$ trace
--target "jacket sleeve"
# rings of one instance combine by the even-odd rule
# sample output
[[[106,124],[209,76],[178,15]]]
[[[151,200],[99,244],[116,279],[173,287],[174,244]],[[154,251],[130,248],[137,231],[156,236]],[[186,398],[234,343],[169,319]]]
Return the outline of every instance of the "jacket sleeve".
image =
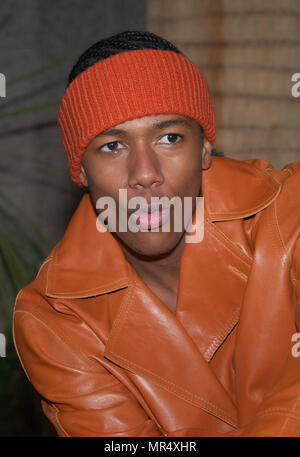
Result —
[[[160,436],[161,434],[153,420],[150,419],[145,410],[140,404],[133,393],[105,368],[105,359],[102,364],[83,354],[58,332],[54,324],[42,320],[38,314],[32,312],[31,308],[18,306],[14,314],[14,342],[19,357],[28,378],[42,398],[43,411],[54,426],[59,436],[85,437],[122,436],[130,437],[147,436]]]
[[[285,364],[276,382],[266,397],[251,421],[245,426],[230,433],[226,436],[247,437],[300,437],[300,363],[299,359],[289,354]]]
[[[285,363],[272,387],[265,397],[253,418],[246,426],[230,433],[229,436],[259,436],[270,437],[274,436],[279,437],[300,437],[300,239],[298,239],[294,255],[294,272],[293,279],[296,302],[295,315],[295,326],[296,332],[291,338],[291,349],[288,355]]]

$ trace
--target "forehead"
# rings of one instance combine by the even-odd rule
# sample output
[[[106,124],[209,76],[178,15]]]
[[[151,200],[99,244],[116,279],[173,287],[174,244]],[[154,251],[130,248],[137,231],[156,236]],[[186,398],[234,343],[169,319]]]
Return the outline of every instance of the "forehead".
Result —
[[[147,129],[155,131],[174,126],[181,126],[192,129],[194,127],[198,125],[197,122],[192,119],[182,115],[174,114],[159,114],[157,115],[150,115],[126,121],[122,123],[116,125],[98,134],[97,137],[109,135],[120,134],[133,131],[136,132],[139,130]]]

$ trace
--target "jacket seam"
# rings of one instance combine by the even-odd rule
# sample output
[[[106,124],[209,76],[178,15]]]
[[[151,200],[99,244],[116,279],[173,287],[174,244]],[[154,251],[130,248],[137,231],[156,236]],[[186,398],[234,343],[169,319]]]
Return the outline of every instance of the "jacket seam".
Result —
[[[276,211],[275,206],[275,201],[272,206],[274,207],[269,209],[271,210],[270,211],[267,220],[267,226],[269,227],[270,239],[271,242],[276,253],[279,256],[281,265],[284,266],[284,265],[287,261],[289,257],[287,253],[284,245],[282,239],[281,232],[280,232],[278,224]],[[275,232],[274,230],[275,227]],[[278,242],[279,239],[279,244]]]
[[[15,323],[13,320],[13,338],[14,346],[16,350],[16,352],[18,356],[23,369],[29,381],[31,382],[30,376],[29,375],[24,365],[21,357],[16,343],[15,334]]]
[[[258,170],[263,172],[263,173],[268,175],[269,178],[270,176],[273,181],[281,186],[281,182],[277,180],[274,176],[267,172],[266,171],[266,170],[270,170],[270,166],[266,169],[263,169],[259,167],[255,164],[252,164],[253,167]],[[269,181],[268,179],[266,182],[266,183],[272,187],[273,187]],[[274,168],[271,169],[272,171]]]
[[[260,217],[261,213],[257,214],[255,214],[255,216],[251,229],[250,238],[252,242],[253,245],[253,234],[261,218]]]
[[[119,334],[122,321],[123,310],[126,306],[127,304],[132,302],[133,294],[133,285],[137,285],[137,281],[133,280],[131,284],[129,284],[129,288],[126,295],[122,301],[119,311],[119,312],[116,318],[113,323],[111,331],[111,343],[112,347],[114,346],[114,342],[118,334]],[[127,309],[126,312],[127,314]],[[119,324],[120,321],[120,326]]]
[[[232,249],[226,244],[223,242],[222,238],[224,238],[226,242],[233,243],[221,230],[213,225],[213,223],[210,223],[209,230],[212,236],[220,242],[224,248],[232,254],[247,266],[247,267],[251,267],[251,265],[253,261],[253,259],[243,252],[239,250],[238,249],[234,244],[232,247]],[[244,260],[247,259],[248,261]]]
[[[37,278],[43,266],[45,265],[53,259],[53,256],[50,256],[46,258],[42,263],[40,267],[36,276]]]
[[[235,267],[231,265],[228,265],[228,269],[230,270],[244,281],[246,282],[248,281],[248,277],[247,275],[243,273]]]
[[[289,172],[291,176],[295,173],[294,170],[293,171],[290,167],[286,166],[288,167],[284,167],[282,171],[286,171],[285,170]]]
[[[291,418],[296,418],[296,420],[300,421],[300,415],[299,415],[293,411],[297,410],[296,409],[298,404],[299,404],[300,400],[300,396],[298,396],[294,404],[292,409],[289,411],[289,415],[286,418],[286,420],[282,428],[281,427],[280,435],[282,435],[286,429],[289,422]]]
[[[61,411],[59,409],[55,404],[51,402],[51,406],[55,409],[55,412],[54,419],[57,425],[64,434],[66,437],[70,437],[70,436],[62,425],[60,419],[59,421],[58,415]]]
[[[98,286],[94,288],[82,290],[70,291],[58,291],[53,293],[49,292],[48,288],[46,288],[46,295],[56,298],[56,296],[60,298],[83,298],[85,297],[78,297],[79,296],[78,295],[87,294],[91,292],[93,292],[98,291],[97,295],[99,295],[104,294],[113,290],[116,286],[127,287],[128,283],[128,282],[127,278],[123,278],[121,279],[116,281],[110,282],[105,284],[105,288],[102,286]],[[77,297],[76,296],[72,297],[69,295],[73,294],[77,295]]]
[[[175,394],[179,397],[192,404],[196,404],[193,402],[186,396],[178,391],[182,391],[198,400],[204,407],[207,412],[211,413],[224,420],[224,419],[232,425],[236,427],[237,426],[236,422],[232,416],[231,416],[225,411],[212,403],[197,395],[187,390],[168,380],[157,375],[151,371],[146,369],[135,363],[130,361],[124,357],[117,354],[113,351],[110,352],[119,359],[123,360],[127,363],[127,367],[130,371],[130,366],[136,367],[140,369],[144,373],[152,375],[154,378],[153,382],[165,389],[171,393]],[[162,383],[156,380],[157,379],[158,379],[164,382]]]
[[[50,256],[45,259],[40,266],[37,273],[35,277],[35,279],[37,279],[42,269],[52,258],[52,256]],[[19,298],[19,297],[23,291],[27,286],[23,286],[18,292],[15,299],[14,303],[15,307],[17,302]]]
[[[50,272],[52,267],[52,263],[54,263],[54,267],[56,265],[55,261],[57,254],[57,247],[56,247],[54,252],[52,262],[49,264],[47,272],[46,281],[46,293],[47,293],[49,286],[49,280]],[[56,285],[56,269],[54,269],[54,273],[55,283]]]
[[[240,307],[239,307],[234,310],[234,311],[230,317],[226,322],[219,333],[213,340],[209,346],[206,350],[204,354],[204,357],[208,360],[210,360],[213,355],[218,348],[228,335],[233,329],[237,323],[239,314]]]
[[[294,257],[292,257],[291,264],[291,279],[295,287],[297,286],[300,280],[299,278],[296,278],[295,271],[295,266],[293,262]],[[300,236],[296,239],[295,243],[295,247],[297,247],[297,246],[298,241],[300,245]],[[294,256],[294,253],[293,254]]]
[[[277,213],[277,203],[275,200],[274,205],[274,212],[275,222],[279,237],[280,241],[281,241],[282,247],[286,256],[287,257],[288,257],[288,253],[284,242],[283,239],[282,234],[280,229],[279,224]]]

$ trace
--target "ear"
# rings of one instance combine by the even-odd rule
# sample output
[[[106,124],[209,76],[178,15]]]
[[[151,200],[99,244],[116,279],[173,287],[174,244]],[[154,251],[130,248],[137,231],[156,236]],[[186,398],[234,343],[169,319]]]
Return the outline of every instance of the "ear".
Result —
[[[80,174],[79,176],[81,184],[86,187],[88,187],[88,182],[85,169],[84,169],[83,165],[81,165]]]
[[[209,168],[211,164],[212,160],[212,146],[210,142],[204,137],[203,141],[202,154],[202,169],[205,170]]]

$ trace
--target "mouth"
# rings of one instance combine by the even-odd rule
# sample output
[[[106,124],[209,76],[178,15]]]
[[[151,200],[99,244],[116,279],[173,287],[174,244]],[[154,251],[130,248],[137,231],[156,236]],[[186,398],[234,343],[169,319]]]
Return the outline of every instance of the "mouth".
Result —
[[[137,210],[134,211],[133,216],[135,220],[136,225],[142,230],[152,230],[160,228],[164,224],[167,217],[169,208],[161,204],[162,203],[158,204],[154,203],[156,204],[142,206]]]
[[[136,216],[136,220],[137,226],[138,224],[140,228],[145,230],[149,230],[158,228],[162,226],[163,218],[163,211],[161,210],[157,210],[153,212],[142,212],[138,215],[134,215]]]

